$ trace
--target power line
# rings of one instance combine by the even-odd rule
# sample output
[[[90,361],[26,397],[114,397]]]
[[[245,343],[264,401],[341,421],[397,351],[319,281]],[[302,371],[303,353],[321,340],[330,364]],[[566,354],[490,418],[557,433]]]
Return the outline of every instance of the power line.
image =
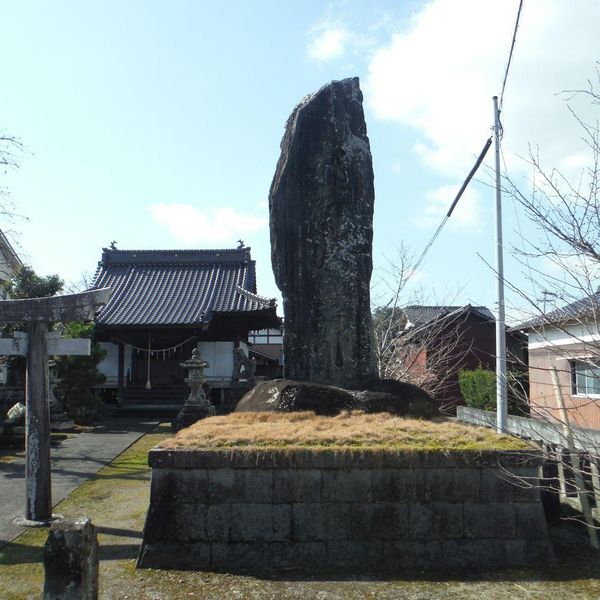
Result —
[[[485,143],[483,148],[478,157],[473,167],[466,178],[456,196],[445,216],[413,267],[411,274],[417,270],[440,233],[454,210],[459,200],[484,159],[492,142],[491,136]]]
[[[407,280],[415,273],[450,217],[463,193],[484,159],[492,142],[491,136],[486,142],[474,166],[465,180],[447,213],[426,246],[416,262]],[[511,64],[516,41],[516,37],[524,0],[520,0],[510,49],[509,56],[505,70],[499,104],[498,117],[501,109],[507,80]],[[499,123],[500,138],[502,134],[502,127]]]
[[[517,32],[524,0],[520,0],[511,44],[508,61],[505,70],[500,97],[499,106],[499,111],[502,111],[504,93],[513,55],[516,39]]]
[[[486,142],[475,164],[469,173],[463,184],[460,189],[447,214],[447,218],[450,217],[460,198],[464,192],[467,186],[475,174],[482,162],[492,142],[491,136]]]

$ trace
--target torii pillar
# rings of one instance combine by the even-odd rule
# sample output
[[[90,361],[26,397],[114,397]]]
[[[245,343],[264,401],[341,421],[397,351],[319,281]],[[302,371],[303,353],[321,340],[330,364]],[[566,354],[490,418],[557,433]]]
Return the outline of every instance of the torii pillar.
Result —
[[[25,519],[20,520],[22,525],[44,525],[52,521],[50,454],[50,425],[48,395],[48,356],[56,354],[89,354],[89,340],[85,340],[88,349],[81,350],[83,340],[67,339],[48,335],[49,322],[90,321],[98,307],[107,303],[110,296],[110,288],[105,288],[76,294],[32,299],[0,301],[0,322],[17,323],[25,322],[27,326],[27,338],[0,339],[0,354],[22,354],[27,357],[26,384],[26,489],[27,499]]]

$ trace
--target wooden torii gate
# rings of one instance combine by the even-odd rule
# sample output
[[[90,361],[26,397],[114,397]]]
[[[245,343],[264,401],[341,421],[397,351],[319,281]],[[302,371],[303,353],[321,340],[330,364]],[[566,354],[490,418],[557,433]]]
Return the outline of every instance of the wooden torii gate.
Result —
[[[107,303],[110,297],[110,287],[76,294],[32,299],[0,301],[0,322],[15,323],[27,323],[27,335],[0,339],[0,355],[23,355],[27,357],[26,376],[26,492],[27,498],[25,518],[19,521],[22,525],[37,526],[47,524],[52,518],[50,457],[50,427],[48,395],[48,355],[90,355],[90,339],[65,339],[48,332],[49,322],[90,321],[98,307]]]

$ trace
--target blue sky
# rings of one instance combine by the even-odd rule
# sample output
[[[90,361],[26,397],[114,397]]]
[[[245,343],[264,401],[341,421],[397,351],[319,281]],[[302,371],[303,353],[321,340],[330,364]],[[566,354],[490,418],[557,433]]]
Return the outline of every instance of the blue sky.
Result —
[[[0,224],[3,229],[18,231],[18,251],[40,274],[58,273],[70,282],[95,269],[102,248],[115,239],[119,248],[233,247],[240,237],[251,247],[258,266],[259,293],[278,296],[270,268],[267,198],[285,122],[296,102],[331,79],[360,76],[375,170],[374,280],[378,282],[401,242],[419,254],[432,234],[485,141],[492,123],[492,96],[499,93],[518,1],[479,0],[295,2],[257,0],[221,3],[176,1],[34,2],[0,3],[1,65],[0,130],[18,136],[28,148],[17,170],[0,176],[25,220]],[[591,0],[567,3],[556,0],[526,0],[505,100],[503,153],[511,176],[528,184],[528,168],[523,160],[529,145],[540,148],[544,161],[576,178],[589,159],[560,90],[585,87],[600,56],[600,41],[594,25],[600,22],[600,4]],[[412,281],[413,288],[423,286],[430,301],[483,304],[495,308],[494,274],[484,263],[494,259],[493,192],[486,185],[474,184]],[[519,244],[519,228],[528,238],[536,234],[508,199],[505,205],[506,245]],[[522,267],[507,255],[507,277],[523,287]],[[509,315],[520,307],[520,299],[509,292]]]

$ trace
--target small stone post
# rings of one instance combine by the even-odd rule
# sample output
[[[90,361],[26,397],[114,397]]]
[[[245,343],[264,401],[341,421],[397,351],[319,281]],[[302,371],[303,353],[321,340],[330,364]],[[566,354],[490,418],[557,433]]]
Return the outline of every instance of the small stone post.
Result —
[[[98,545],[96,531],[89,518],[83,517],[75,519],[63,519],[52,524],[44,549],[44,563],[45,575],[43,600],[96,600],[98,596]]]
[[[187,427],[201,419],[215,415],[215,408],[211,403],[209,399],[204,392],[203,388],[204,380],[204,369],[210,366],[208,362],[202,360],[199,349],[196,346],[192,352],[192,357],[179,366],[188,369],[189,374],[185,381],[190,388],[190,393],[184,405],[173,423],[172,427],[175,432]]]

